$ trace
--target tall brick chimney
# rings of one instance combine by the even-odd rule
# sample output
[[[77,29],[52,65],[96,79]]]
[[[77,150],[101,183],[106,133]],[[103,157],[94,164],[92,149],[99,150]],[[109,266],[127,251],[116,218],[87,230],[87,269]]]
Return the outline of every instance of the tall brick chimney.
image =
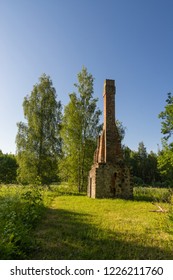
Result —
[[[115,141],[116,137],[115,126],[115,84],[114,80],[105,80],[104,85],[103,97],[104,99],[104,124],[103,129],[105,132],[105,162],[107,162],[114,163],[116,158],[116,145]]]
[[[117,126],[115,120],[115,81],[107,79],[104,83],[103,97],[104,99],[104,121],[103,130],[101,135],[98,141],[97,148],[94,155],[94,163],[89,173],[88,196],[93,198],[100,197],[114,197],[131,198],[133,195],[133,189],[131,185],[130,172],[128,168],[125,164],[123,160],[123,154],[122,152],[120,138]]]

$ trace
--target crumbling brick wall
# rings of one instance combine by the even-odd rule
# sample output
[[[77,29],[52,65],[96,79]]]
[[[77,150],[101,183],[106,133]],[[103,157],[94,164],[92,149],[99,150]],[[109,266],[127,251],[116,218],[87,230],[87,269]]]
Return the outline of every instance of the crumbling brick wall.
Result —
[[[94,162],[92,167],[89,173],[88,188],[88,196],[94,198],[108,198],[119,197],[123,198],[128,199],[133,197],[133,189],[131,183],[131,177],[129,169],[124,163],[123,156],[120,139],[117,128],[115,122],[115,84],[114,80],[106,80],[104,84],[103,99],[104,97],[104,121],[103,130],[101,135],[98,140],[97,147],[94,156]]]

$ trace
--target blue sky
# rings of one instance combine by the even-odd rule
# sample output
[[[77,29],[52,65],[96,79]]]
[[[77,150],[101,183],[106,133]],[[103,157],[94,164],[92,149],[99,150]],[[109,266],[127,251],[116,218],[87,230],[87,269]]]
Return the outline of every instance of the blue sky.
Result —
[[[50,76],[57,91],[58,98],[65,106],[69,101],[68,94],[74,90],[73,84],[77,81],[77,73],[79,73],[84,65],[95,78],[94,86],[95,96],[99,98],[98,107],[103,110],[103,84],[105,79],[114,79],[116,83],[116,118],[120,120],[127,129],[124,143],[133,150],[137,150],[139,142],[143,141],[149,153],[152,150],[156,152],[162,136],[160,132],[161,128],[160,121],[157,115],[164,109],[167,93],[173,91],[173,1],[169,0],[0,0],[0,132],[0,149],[5,153],[16,152],[15,140],[17,129],[16,123],[24,120],[22,104],[25,96],[31,93],[33,86],[43,72]]]

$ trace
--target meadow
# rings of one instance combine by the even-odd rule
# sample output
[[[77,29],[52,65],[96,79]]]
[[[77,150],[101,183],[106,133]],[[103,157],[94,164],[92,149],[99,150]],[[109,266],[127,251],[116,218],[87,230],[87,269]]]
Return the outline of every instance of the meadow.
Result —
[[[0,216],[1,220],[0,231],[0,259],[72,259],[76,260],[81,259],[144,259],[153,259],[164,260],[173,259],[173,221],[172,198],[172,192],[168,189],[136,187],[134,190],[134,200],[112,199],[90,199],[84,194],[78,194],[76,188],[65,184],[57,186],[52,186],[49,188],[34,187],[4,186],[0,186]]]

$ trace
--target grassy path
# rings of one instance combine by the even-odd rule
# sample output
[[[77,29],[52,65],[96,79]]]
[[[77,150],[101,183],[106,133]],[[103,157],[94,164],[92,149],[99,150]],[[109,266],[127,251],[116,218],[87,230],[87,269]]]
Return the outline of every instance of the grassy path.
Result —
[[[34,234],[36,239],[40,244],[39,248],[32,257],[32,259],[123,259],[173,259],[173,235],[171,231],[171,226],[166,213],[149,212],[156,208],[149,202],[126,201],[118,199],[116,200],[101,199],[93,200],[83,196],[78,196],[62,195],[54,197],[51,204],[47,210],[44,218],[37,228]]]

